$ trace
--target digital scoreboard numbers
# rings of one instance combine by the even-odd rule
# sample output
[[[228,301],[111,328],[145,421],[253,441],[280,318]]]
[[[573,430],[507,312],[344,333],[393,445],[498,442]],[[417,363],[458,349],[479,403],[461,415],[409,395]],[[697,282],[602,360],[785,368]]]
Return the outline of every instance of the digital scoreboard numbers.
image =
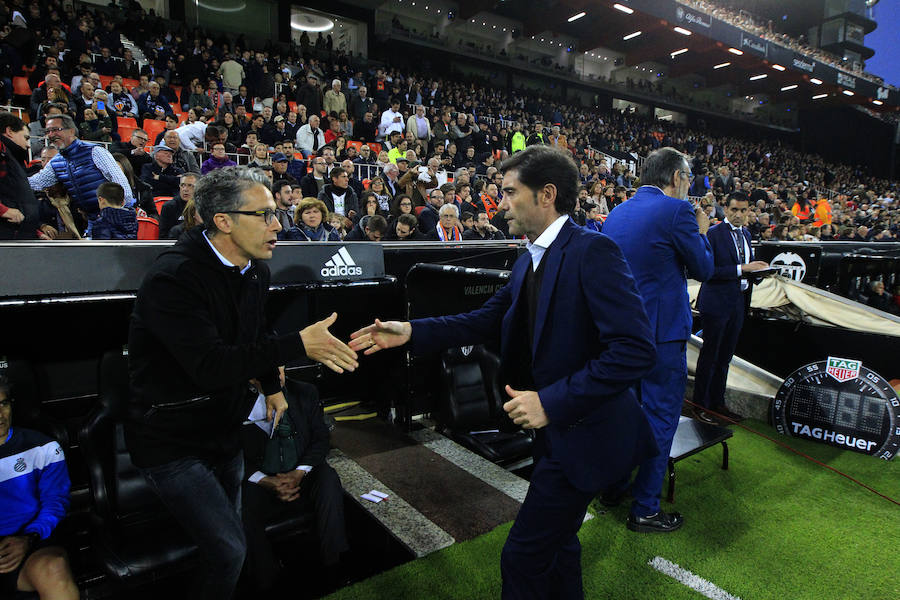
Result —
[[[829,357],[828,359],[801,367],[787,378],[779,390],[772,405],[772,420],[779,433],[794,437],[804,438],[889,460],[900,450],[900,397],[885,379],[865,367],[857,360]]]

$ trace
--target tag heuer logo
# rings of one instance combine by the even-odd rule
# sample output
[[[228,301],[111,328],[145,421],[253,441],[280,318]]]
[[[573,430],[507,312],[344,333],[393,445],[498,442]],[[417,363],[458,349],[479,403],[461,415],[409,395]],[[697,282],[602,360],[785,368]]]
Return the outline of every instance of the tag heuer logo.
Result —
[[[15,463],[13,468],[15,472],[21,473],[25,471],[27,467],[23,457],[19,457]]]
[[[325,264],[321,271],[321,276],[326,277],[356,276],[362,274],[362,268],[356,265],[356,264],[345,247],[341,247]]]
[[[839,382],[845,382],[857,378],[860,372],[861,365],[861,361],[856,360],[832,357],[828,357],[827,361],[826,372]]]

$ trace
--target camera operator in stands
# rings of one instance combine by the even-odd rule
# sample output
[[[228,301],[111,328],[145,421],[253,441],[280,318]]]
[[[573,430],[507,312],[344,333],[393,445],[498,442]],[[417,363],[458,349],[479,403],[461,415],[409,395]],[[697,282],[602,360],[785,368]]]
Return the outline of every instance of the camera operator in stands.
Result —
[[[137,296],[130,325],[129,348],[132,400],[140,415],[125,422],[125,438],[133,463],[139,467],[166,507],[199,545],[204,562],[191,598],[224,600],[232,595],[244,561],[246,544],[240,515],[243,460],[238,437],[255,401],[265,404],[263,415],[276,428],[287,406],[277,367],[305,356],[339,373],[357,368],[356,354],[327,331],[337,317],[336,313],[298,332],[271,334],[265,324],[264,308],[270,277],[265,260],[271,258],[280,228],[267,178],[254,169],[233,167],[215,170],[199,180],[193,197],[204,226],[188,230],[174,247],[162,253],[147,274]],[[260,384],[247,386],[252,379]]]
[[[74,582],[65,552],[56,542],[52,534],[68,510],[70,482],[63,451],[57,442],[36,431],[12,426],[13,399],[10,381],[0,374],[0,505],[3,509],[0,513],[0,596],[14,595],[18,592],[36,592],[41,599],[67,600],[79,598],[79,592]]]

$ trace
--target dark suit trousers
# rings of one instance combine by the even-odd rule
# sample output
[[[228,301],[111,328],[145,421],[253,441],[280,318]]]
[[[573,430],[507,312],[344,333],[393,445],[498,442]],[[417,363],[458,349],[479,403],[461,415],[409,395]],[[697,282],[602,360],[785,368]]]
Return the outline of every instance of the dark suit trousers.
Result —
[[[683,402],[687,376],[686,351],[686,343],[682,341],[657,343],[657,362],[655,368],[640,382],[640,397],[641,405],[653,432],[659,449],[659,454],[642,462],[634,479],[632,489],[634,500],[631,510],[634,514],[644,517],[654,514],[660,510],[660,494],[673,439],[677,428]]]
[[[283,515],[303,513],[313,506],[322,562],[326,567],[338,563],[340,553],[348,550],[343,505],[343,493],[340,480],[333,468],[325,463],[314,468],[301,482],[299,498],[289,503],[282,502],[270,491],[257,484],[244,481],[242,516],[247,543],[247,562],[249,571],[259,589],[264,590],[269,589],[274,585],[279,569],[271,544],[265,534],[265,524]]]
[[[744,294],[741,294],[740,299],[726,315],[714,315],[701,313],[703,330],[703,345],[699,354],[695,377],[695,385],[693,399],[694,403],[713,410],[723,406],[729,365],[734,354],[744,320]]]
[[[571,485],[564,474],[561,465],[551,457],[545,456],[538,461],[532,475],[527,495],[508,536],[501,555],[502,595],[503,600],[559,599],[564,600],[583,599],[581,564],[581,548],[577,535],[589,503],[597,492],[582,492]]]

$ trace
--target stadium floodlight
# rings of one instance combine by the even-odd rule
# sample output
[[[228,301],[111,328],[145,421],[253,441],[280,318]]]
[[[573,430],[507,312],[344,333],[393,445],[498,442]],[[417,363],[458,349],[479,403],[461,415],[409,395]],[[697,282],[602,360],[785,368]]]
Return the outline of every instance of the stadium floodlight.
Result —
[[[613,5],[613,8],[622,12],[626,14],[630,15],[634,13],[634,10],[628,7],[617,3]]]
[[[763,79],[767,77],[767,74],[758,74],[760,75],[755,75],[750,77],[749,79],[750,81],[754,81]]]
[[[785,67],[779,64],[774,64],[773,63],[772,68],[778,71],[785,71],[786,69]]]
[[[852,96],[856,95],[853,92],[849,90],[842,90],[843,95]]]
[[[681,27],[674,27],[674,31],[678,33],[683,35],[688,36],[692,35],[692,32],[688,30]]]
[[[567,19],[567,22],[571,23],[585,16],[586,16],[586,12],[582,11],[572,16]]]
[[[812,96],[812,99],[815,100],[824,98],[828,96],[830,94],[824,93],[822,94]]]
[[[684,48],[677,50],[670,53],[670,56],[673,58],[681,54],[688,52],[688,48]]]
[[[812,78],[811,77],[810,82],[816,85],[822,85],[822,80],[816,78]]]
[[[786,86],[785,86],[781,88],[781,92],[788,91],[798,88],[798,84],[794,84]]]
[[[728,53],[729,52],[738,56],[743,55],[743,51],[740,50],[732,47],[728,49]]]
[[[878,106],[882,106],[883,104],[884,103],[880,100],[876,100],[878,99],[872,101],[873,104]]]
[[[724,62],[714,66],[713,69],[720,69],[731,65],[731,62]]]
[[[629,34],[628,34],[622,37],[623,41],[626,41],[637,37],[641,35],[643,32],[639,30]]]

